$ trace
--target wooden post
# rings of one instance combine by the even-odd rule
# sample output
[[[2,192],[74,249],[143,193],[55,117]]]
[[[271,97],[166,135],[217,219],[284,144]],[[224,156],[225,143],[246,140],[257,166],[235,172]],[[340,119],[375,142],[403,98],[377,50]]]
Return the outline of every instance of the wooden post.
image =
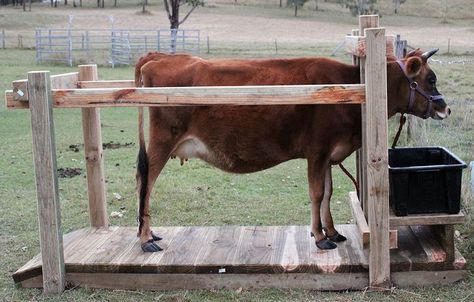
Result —
[[[100,108],[82,108],[82,118],[84,141],[84,148],[87,174],[87,178],[89,205],[90,223],[92,227],[103,228],[108,228],[108,222],[105,181],[103,154],[101,133]],[[98,80],[97,65],[79,65],[79,81],[94,81]]]
[[[390,288],[390,265],[389,242],[389,185],[388,178],[387,105],[387,89],[386,44],[385,29],[381,28],[365,29],[366,43],[366,57],[365,72],[366,90],[365,121],[363,144],[366,148],[365,158],[366,166],[365,181],[368,221],[370,232],[369,282],[370,287],[377,290]]]
[[[367,173],[366,169],[367,165],[366,158],[367,158],[366,151],[366,146],[363,142],[360,151],[356,154],[356,158],[358,158],[358,166],[357,164],[359,178],[359,182],[360,202],[364,211],[364,214],[367,220],[368,213],[367,198],[366,194],[367,190],[366,181],[365,177]],[[379,15],[364,15],[359,17],[359,35],[364,36],[366,28],[379,28]],[[361,84],[365,83],[365,68],[366,57],[359,57],[360,71],[360,78]],[[365,108],[366,104],[361,104],[362,125],[362,129],[366,128],[365,114],[366,110]],[[362,134],[362,142],[366,141],[365,135],[367,135],[363,129]]]
[[[42,72],[28,72],[28,91],[31,115],[33,150],[33,154],[35,170],[38,205],[39,227],[42,264],[43,287],[45,293],[59,293],[63,291],[65,287],[65,272],[61,226],[56,157],[52,102],[50,73],[46,71]]]

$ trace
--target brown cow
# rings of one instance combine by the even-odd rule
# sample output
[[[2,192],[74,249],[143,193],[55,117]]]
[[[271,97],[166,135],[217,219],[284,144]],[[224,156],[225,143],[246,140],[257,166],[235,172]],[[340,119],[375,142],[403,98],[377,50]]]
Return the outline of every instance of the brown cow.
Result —
[[[162,249],[153,241],[161,239],[150,230],[150,195],[155,181],[170,157],[199,158],[225,171],[236,173],[248,173],[263,170],[292,159],[305,158],[308,163],[308,178],[311,203],[311,231],[319,249],[332,249],[336,247],[336,243],[347,239],[336,231],[329,208],[332,191],[331,165],[338,164],[361,146],[361,110],[359,105],[338,105],[223,106],[149,107],[150,128],[149,133],[149,145],[146,151],[143,129],[143,110],[139,112],[140,147],[137,170],[137,185],[139,204],[139,235],[144,252],[154,252]],[[324,58],[310,58],[243,60],[238,59],[222,60],[207,60],[187,55],[170,55],[158,53],[149,53],[138,61],[135,72],[136,86],[154,87],[169,86],[209,86],[323,84],[343,84],[360,83],[359,67]],[[390,57],[387,64],[388,90],[388,117],[406,112],[425,118],[445,119],[451,111],[436,88],[436,76],[428,66],[427,59],[437,51],[422,53],[418,50],[409,54],[400,62]]]

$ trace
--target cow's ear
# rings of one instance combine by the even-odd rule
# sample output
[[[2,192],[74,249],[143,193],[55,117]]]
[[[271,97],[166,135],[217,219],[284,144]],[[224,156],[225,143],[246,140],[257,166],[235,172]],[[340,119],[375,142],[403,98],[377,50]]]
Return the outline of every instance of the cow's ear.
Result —
[[[417,56],[413,57],[409,57],[406,62],[405,67],[406,65],[406,69],[405,71],[407,76],[410,78],[416,77],[421,71],[423,62],[421,58]]]

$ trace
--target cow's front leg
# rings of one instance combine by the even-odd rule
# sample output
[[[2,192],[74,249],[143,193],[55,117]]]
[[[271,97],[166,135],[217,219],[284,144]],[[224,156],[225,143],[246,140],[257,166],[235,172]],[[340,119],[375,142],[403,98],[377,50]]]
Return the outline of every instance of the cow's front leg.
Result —
[[[333,249],[337,247],[335,243],[328,239],[323,232],[321,220],[321,206],[324,195],[325,179],[326,170],[329,165],[322,161],[308,160],[308,171],[309,193],[311,201],[311,235],[314,236],[316,245],[319,249],[326,250]]]
[[[341,242],[347,240],[346,237],[338,233],[334,226],[334,224],[330,208],[330,201],[332,194],[333,190],[332,177],[332,169],[330,165],[326,171],[325,176],[324,195],[321,207],[322,217],[321,215],[323,225],[323,229],[326,235],[331,241],[336,242]]]

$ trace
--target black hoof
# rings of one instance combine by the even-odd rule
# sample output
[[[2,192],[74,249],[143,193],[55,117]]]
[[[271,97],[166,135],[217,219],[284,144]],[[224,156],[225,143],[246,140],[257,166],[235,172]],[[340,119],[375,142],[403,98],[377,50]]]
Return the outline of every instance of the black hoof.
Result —
[[[329,239],[333,242],[342,242],[347,240],[348,239],[344,236],[338,233],[336,233],[336,234],[332,236],[328,236]]]
[[[310,236],[313,237],[314,237],[314,233],[312,232],[310,232]]]
[[[316,245],[319,249],[324,250],[331,250],[337,248],[337,245],[333,242],[331,241],[327,238],[321,240],[316,242]]]
[[[148,241],[147,242],[142,244],[141,247],[144,253],[145,252],[155,252],[162,251],[162,247],[161,249],[156,243],[154,243],[152,239]]]
[[[160,237],[153,232],[152,230],[151,233],[151,234],[153,241],[159,241],[163,239],[164,238]]]

